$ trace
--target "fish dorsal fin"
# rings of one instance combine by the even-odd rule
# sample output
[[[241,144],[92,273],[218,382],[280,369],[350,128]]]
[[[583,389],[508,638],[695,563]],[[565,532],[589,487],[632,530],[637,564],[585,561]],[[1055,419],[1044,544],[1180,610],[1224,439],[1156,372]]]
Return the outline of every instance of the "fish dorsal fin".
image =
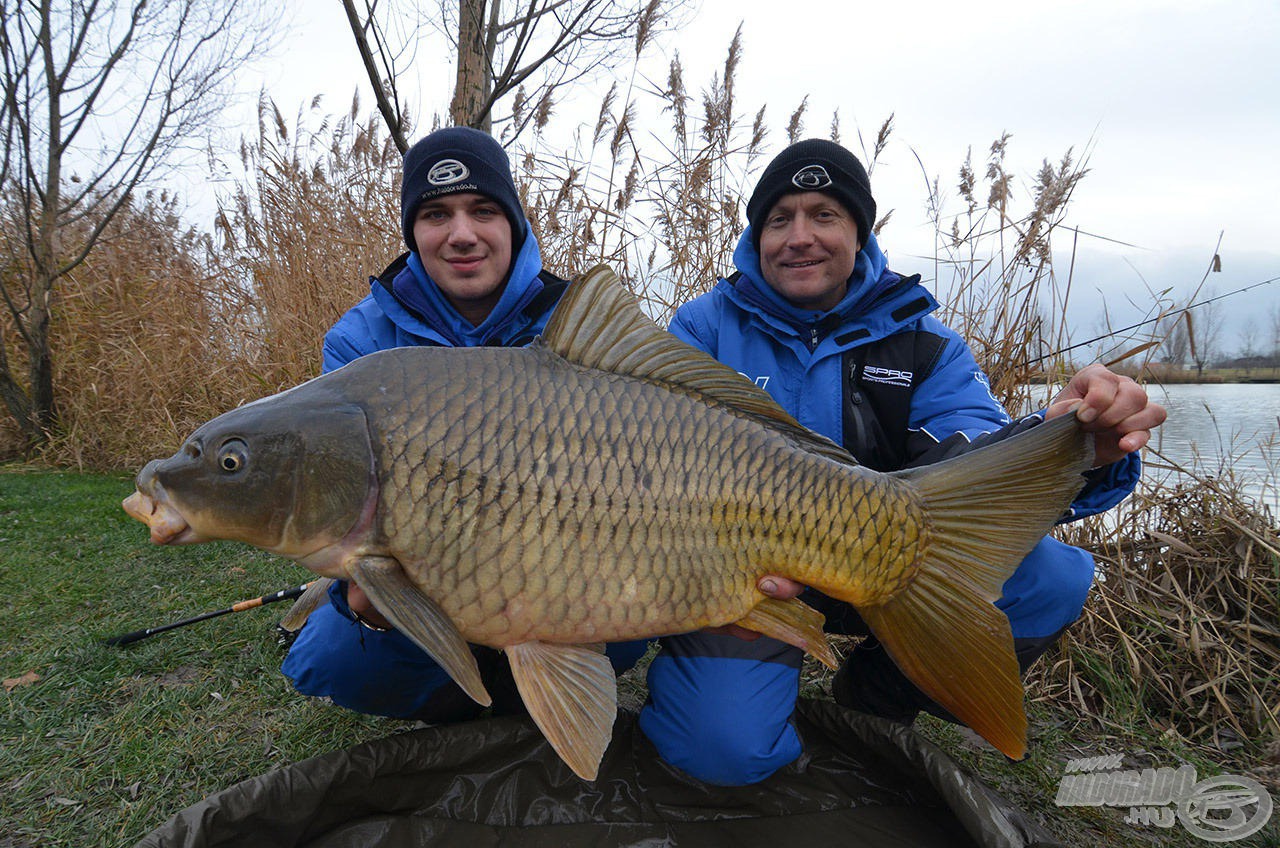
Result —
[[[568,287],[547,324],[539,345],[577,365],[659,383],[687,392],[787,434],[806,449],[847,465],[856,462],[843,448],[804,427],[780,407],[769,394],[738,373],[661,329],[641,310],[635,298],[606,265],[597,265]]]

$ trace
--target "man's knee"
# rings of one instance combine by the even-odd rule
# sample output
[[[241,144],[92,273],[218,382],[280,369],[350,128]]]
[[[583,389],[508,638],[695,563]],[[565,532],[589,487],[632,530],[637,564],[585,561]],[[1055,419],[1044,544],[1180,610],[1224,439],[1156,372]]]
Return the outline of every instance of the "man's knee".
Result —
[[[1080,617],[1094,578],[1094,560],[1086,551],[1046,537],[1030,552],[1004,586],[1004,595],[995,604],[1009,617],[1014,636],[1018,638],[1040,638],[1059,632]]]
[[[801,752],[801,743],[793,727],[788,723],[780,730],[728,719],[722,713],[717,719],[705,714],[702,719],[673,725],[651,705],[646,705],[640,716],[640,725],[664,761],[707,783],[728,786],[748,785],[764,780],[780,768],[795,760]]]
[[[359,712],[398,718],[418,717],[436,692],[451,682],[447,674],[427,655],[398,632],[374,632],[343,616],[330,605],[313,612],[290,649],[281,669],[301,695],[327,697],[340,706]]]
[[[649,668],[649,699],[640,716],[640,727],[665,761],[706,782],[722,785],[742,785],[759,782],[800,755],[802,745],[790,721],[798,691],[800,651],[768,639],[747,642],[728,636],[697,634],[668,641]]]

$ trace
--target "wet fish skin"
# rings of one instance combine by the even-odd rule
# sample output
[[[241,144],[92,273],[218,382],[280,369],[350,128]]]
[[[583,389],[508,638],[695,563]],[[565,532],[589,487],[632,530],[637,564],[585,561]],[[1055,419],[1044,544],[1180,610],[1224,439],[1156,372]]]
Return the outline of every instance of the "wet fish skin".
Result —
[[[991,606],[1007,576],[1075,495],[1091,459],[1087,439],[1068,421],[1042,426],[1026,436],[928,469],[887,476],[856,467],[841,449],[801,428],[755,386],[652,326],[602,272],[595,272],[571,288],[548,328],[546,343],[523,349],[406,348],[374,354],[283,394],[234,410],[200,428],[174,458],[146,466],[125,509],[151,524],[155,542],[237,538],[296,559],[321,575],[356,579],[385,616],[432,654],[482,704],[488,700],[466,642],[506,648],[530,712],[575,772],[590,778],[606,745],[612,720],[612,670],[593,645],[735,622],[798,644],[834,664],[819,617],[799,603],[767,600],[754,586],[764,573],[784,574],[856,605],[906,673],[934,698],[1015,757],[1025,747],[1025,719],[1007,619]],[[245,463],[230,473],[221,463],[229,450]],[[236,475],[253,482],[236,491]]]

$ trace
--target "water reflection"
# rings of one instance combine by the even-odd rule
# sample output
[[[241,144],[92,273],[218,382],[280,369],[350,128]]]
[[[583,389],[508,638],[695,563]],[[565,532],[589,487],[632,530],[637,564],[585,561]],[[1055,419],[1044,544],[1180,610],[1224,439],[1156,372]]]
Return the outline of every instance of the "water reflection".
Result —
[[[1163,386],[1148,385],[1147,389],[1152,398],[1166,407],[1169,413],[1167,422],[1155,431],[1147,457],[1147,480],[1176,482],[1179,468],[1210,476],[1223,476],[1230,471],[1241,481],[1246,492],[1269,506],[1273,515],[1280,515],[1280,384],[1191,384]]]
[[[1274,516],[1280,513],[1280,384],[1209,384],[1148,387],[1148,391],[1169,410],[1169,420],[1153,435],[1152,448],[1171,464],[1218,476],[1231,472],[1244,484],[1245,491],[1270,506]],[[1159,463],[1159,457],[1152,457],[1152,464]]]

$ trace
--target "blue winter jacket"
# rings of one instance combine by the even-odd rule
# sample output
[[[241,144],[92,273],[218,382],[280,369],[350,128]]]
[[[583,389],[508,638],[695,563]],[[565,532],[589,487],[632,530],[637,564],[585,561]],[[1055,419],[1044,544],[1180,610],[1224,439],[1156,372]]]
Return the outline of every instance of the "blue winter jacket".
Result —
[[[527,343],[543,330],[559,294],[547,291],[537,239],[528,236],[515,257],[506,288],[485,322],[476,327],[460,315],[426,272],[417,253],[409,253],[391,266],[381,277],[370,279],[371,293],[347,312],[325,335],[323,347],[323,372],[332,371],[363,355],[390,348],[422,345],[457,347],[489,345],[518,346]]]
[[[733,258],[739,273],[732,281],[722,279],[712,291],[680,307],[669,328],[671,333],[752,379],[803,424],[841,444],[844,434],[842,361],[846,352],[907,331],[930,334],[943,341],[927,374],[904,373],[900,363],[867,363],[874,376],[913,383],[907,425],[915,456],[950,438],[969,440],[1009,425],[1010,417],[990,392],[989,384],[964,340],[931,315],[939,304],[916,278],[904,278],[890,270],[873,234],[858,254],[848,293],[831,311],[821,312],[796,308],[778,296],[762,277],[759,256],[748,228],[740,239]],[[1131,492],[1140,474],[1140,458],[1136,452],[1116,463],[1091,473],[1090,482],[1077,498],[1068,517],[1074,519],[1108,510]]]
[[[524,346],[543,330],[566,283],[542,270],[538,242],[528,235],[514,261],[505,290],[485,322],[475,327],[458,313],[426,273],[416,252],[404,255],[378,277],[370,279],[371,293],[346,313],[326,334],[323,346],[323,372],[333,371],[361,356],[389,348],[409,346]],[[331,604],[316,611],[291,648],[281,670],[303,694],[328,697],[342,706],[362,712],[400,717],[426,717],[433,721],[456,720],[445,716],[435,696],[449,684],[449,675],[399,631],[375,633],[358,626],[345,601],[346,582],[336,581],[330,588]],[[633,665],[646,650],[645,640],[607,645],[607,654],[619,672]]]

